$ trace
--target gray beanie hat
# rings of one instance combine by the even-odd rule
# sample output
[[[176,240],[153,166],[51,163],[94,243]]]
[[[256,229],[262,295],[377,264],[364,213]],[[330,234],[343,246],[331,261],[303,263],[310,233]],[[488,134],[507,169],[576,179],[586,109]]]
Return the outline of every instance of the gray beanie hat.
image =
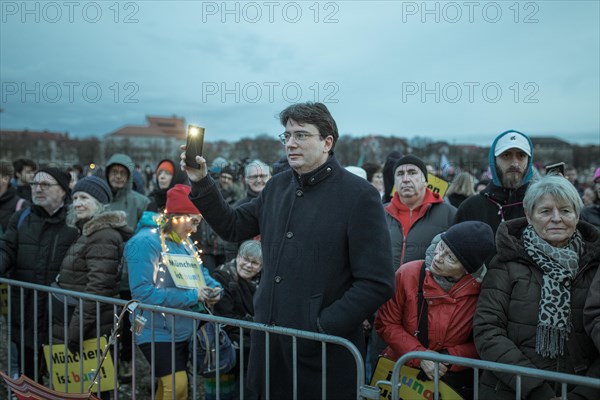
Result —
[[[106,181],[99,177],[95,176],[88,176],[78,181],[72,190],[73,195],[77,192],[82,191],[87,193],[95,198],[102,204],[109,204],[112,200],[112,194],[110,189]]]

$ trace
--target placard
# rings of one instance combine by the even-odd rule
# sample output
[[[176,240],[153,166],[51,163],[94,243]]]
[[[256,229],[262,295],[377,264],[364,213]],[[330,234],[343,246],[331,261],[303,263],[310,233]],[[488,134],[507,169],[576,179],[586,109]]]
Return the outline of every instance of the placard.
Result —
[[[83,342],[83,350],[81,354],[77,353],[73,354],[67,348],[67,353],[65,356],[65,348],[64,344],[52,344],[52,355],[50,355],[50,345],[44,345],[43,348],[47,369],[50,370],[50,363],[52,363],[52,382],[54,390],[66,393],[82,393],[81,388],[81,383],[83,380],[83,393],[86,393],[90,385],[102,356],[102,351],[107,347],[107,340],[103,335],[100,339],[99,353],[97,350],[97,342],[96,338],[89,339]],[[100,369],[100,373],[97,378],[101,387],[101,391],[107,391],[115,389],[114,370],[114,364],[110,353],[109,352]],[[81,370],[79,362],[83,358],[83,376],[80,375]],[[65,377],[65,364],[68,363],[68,377]],[[92,391],[97,393],[97,384],[95,384]]]
[[[399,381],[401,385],[399,395],[401,400],[432,400],[435,398],[434,393],[434,381],[422,381],[416,378],[420,370],[403,365],[400,371],[400,377]],[[372,377],[370,385],[374,387],[377,381],[391,381],[392,374],[395,362],[384,357],[380,357]],[[439,379],[438,384],[440,399],[447,400],[463,400],[463,398],[444,382]],[[389,400],[392,398],[391,387],[388,385],[381,385],[380,400]]]
[[[200,265],[195,257],[188,255],[162,253],[163,259],[176,287],[190,289],[199,289],[205,287],[206,285],[204,278],[200,269]]]

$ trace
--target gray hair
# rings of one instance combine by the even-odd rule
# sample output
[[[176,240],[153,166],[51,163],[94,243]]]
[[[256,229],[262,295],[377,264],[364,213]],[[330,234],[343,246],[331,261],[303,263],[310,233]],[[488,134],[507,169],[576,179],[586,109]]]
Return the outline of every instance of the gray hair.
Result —
[[[257,159],[256,159],[247,164],[245,168],[245,175],[246,179],[252,172],[252,169],[255,168],[259,170],[262,173],[269,174],[267,175],[271,176],[271,171],[269,166],[265,163]]]
[[[74,207],[73,203],[68,205],[68,210],[65,222],[68,226],[72,227],[76,227],[76,224],[78,220]],[[97,206],[95,212],[91,216],[92,218],[104,212],[109,210],[109,204],[103,204],[94,197],[90,196],[92,200]]]
[[[564,177],[556,175],[547,175],[529,185],[524,197],[523,204],[525,211],[528,216],[532,215],[535,204],[539,199],[545,195],[549,195],[556,200],[569,203],[574,207],[575,213],[579,218],[583,203],[575,187]]]
[[[262,264],[263,259],[262,254],[262,250],[260,241],[255,240],[249,240],[242,243],[239,248],[238,255],[242,257],[245,257],[257,260]]]

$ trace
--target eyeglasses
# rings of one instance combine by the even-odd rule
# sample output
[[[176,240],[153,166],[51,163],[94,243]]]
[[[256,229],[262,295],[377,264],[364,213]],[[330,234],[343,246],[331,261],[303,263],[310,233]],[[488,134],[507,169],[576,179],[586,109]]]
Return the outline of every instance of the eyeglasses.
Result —
[[[190,217],[190,221],[193,226],[198,227],[201,222],[201,218],[194,217]]]
[[[444,263],[447,264],[456,264],[458,261],[449,248],[441,241],[440,241],[438,245],[436,247],[434,251],[434,258],[439,259],[437,258],[443,259]]]
[[[255,268],[259,268],[262,264],[263,263],[253,260],[252,260],[245,256],[241,256],[241,259],[246,263],[252,264],[250,265]]]
[[[285,132],[279,135],[278,136],[278,137],[283,145],[286,145],[290,138],[292,136],[294,140],[297,144],[298,143],[308,140],[306,139],[313,136],[317,136],[317,134],[312,134],[299,131],[301,132],[292,132],[294,133]]]
[[[259,179],[259,178],[263,180],[268,180],[266,179],[270,176],[266,174],[261,174],[259,175],[252,175],[247,177],[247,180],[251,181],[255,181]]]
[[[45,191],[46,190],[50,187],[53,186],[59,186],[59,184],[58,183],[38,182],[32,182],[29,184],[33,191],[37,189],[35,188],[39,186],[41,190]]]

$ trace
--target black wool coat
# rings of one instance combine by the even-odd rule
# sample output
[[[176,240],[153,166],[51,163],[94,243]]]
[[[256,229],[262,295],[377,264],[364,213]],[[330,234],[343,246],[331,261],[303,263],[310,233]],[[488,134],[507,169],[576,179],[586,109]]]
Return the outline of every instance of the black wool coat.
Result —
[[[278,174],[271,179],[257,198],[235,209],[229,207],[220,195],[214,181],[209,177],[192,184],[191,199],[214,229],[226,240],[238,242],[260,235],[263,251],[263,269],[254,304],[256,322],[272,325],[345,337],[364,353],[364,338],[362,322],[373,314],[378,307],[393,295],[394,287],[390,239],[379,194],[367,181],[347,172],[332,155],[326,163],[310,173],[299,176],[290,170]],[[269,362],[270,373],[269,377],[271,398],[284,399],[292,398],[293,376],[293,350],[291,337],[271,334],[269,338],[269,359],[265,354],[265,334],[252,331],[252,343],[248,371],[248,380],[251,390],[265,395],[265,361]],[[327,399],[356,399],[356,368],[353,355],[342,347],[328,344],[326,357]],[[298,370],[298,399],[321,399],[321,343],[298,338],[297,344]]]

